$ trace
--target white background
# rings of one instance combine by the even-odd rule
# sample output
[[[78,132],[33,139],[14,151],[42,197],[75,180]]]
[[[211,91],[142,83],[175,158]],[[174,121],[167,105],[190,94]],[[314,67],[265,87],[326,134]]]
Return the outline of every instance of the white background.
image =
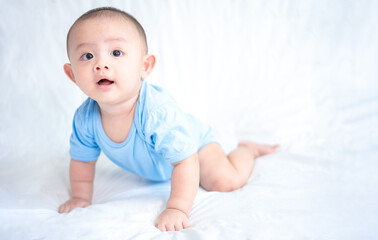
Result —
[[[80,223],[89,216],[96,218],[96,213],[84,211],[75,221],[75,216],[55,215],[57,206],[69,197],[68,170],[69,139],[74,111],[86,97],[80,91],[64,74],[62,65],[68,61],[65,46],[66,33],[73,22],[87,10],[101,6],[114,6],[133,14],[145,28],[151,53],[157,56],[157,64],[148,81],[168,89],[184,109],[213,126],[220,141],[227,152],[236,146],[238,140],[246,139],[283,145],[279,153],[258,162],[253,176],[243,198],[238,200],[249,215],[238,216],[235,209],[224,210],[230,203],[221,197],[239,195],[217,195],[219,209],[208,210],[208,206],[218,206],[209,200],[213,196],[201,191],[193,212],[192,229],[177,236],[192,237],[207,239],[211,236],[227,236],[225,229],[234,236],[278,239],[284,235],[291,239],[317,238],[344,239],[370,239],[378,234],[374,226],[377,221],[378,143],[378,1],[314,0],[310,1],[233,1],[229,0],[213,1],[146,1],[46,1],[2,1],[0,5],[0,206],[0,222],[6,223],[0,233],[12,239],[51,236],[62,221]],[[101,186],[115,182],[100,171],[94,202],[106,204],[114,196],[113,192],[102,193]],[[141,230],[145,223],[134,227],[135,232],[121,232],[119,236],[124,237],[149,232],[148,238],[172,235],[159,235],[153,227]],[[51,218],[54,222],[42,231],[29,229],[31,223],[36,224]],[[133,178],[126,185],[136,187],[141,181],[148,190],[151,183],[144,182],[138,178]],[[104,157],[99,169],[113,169],[122,179],[125,175],[106,163]],[[270,204],[249,208],[249,203],[262,203],[271,198]],[[230,213],[241,221],[235,225],[229,223]],[[156,206],[150,201],[151,207],[157,213],[147,217],[154,219],[161,206]],[[141,215],[135,214],[122,222],[134,221]],[[30,209],[41,210],[24,217]],[[120,193],[124,190],[122,184],[115,187]],[[202,198],[207,201],[199,213]],[[58,230],[54,238],[64,239]]]

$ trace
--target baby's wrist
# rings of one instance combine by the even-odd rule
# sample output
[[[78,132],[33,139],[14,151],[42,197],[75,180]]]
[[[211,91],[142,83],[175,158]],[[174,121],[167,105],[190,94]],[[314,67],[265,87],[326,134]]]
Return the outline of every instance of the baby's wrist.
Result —
[[[91,204],[91,199],[84,198],[82,197],[72,196],[72,198],[70,199],[74,200],[85,201]]]
[[[190,213],[191,209],[191,206],[189,206],[181,201],[172,199],[172,200],[170,199],[167,203],[166,209],[172,209],[177,210],[183,213],[188,217]]]
[[[189,214],[180,209],[176,208],[168,208],[167,206],[166,210],[174,210],[178,211],[182,213],[187,217],[189,217]]]

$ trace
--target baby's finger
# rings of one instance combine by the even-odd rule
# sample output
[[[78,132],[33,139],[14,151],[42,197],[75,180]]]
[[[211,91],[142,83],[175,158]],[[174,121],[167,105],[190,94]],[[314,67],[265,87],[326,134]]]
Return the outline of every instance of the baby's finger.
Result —
[[[180,222],[179,222],[175,224],[175,231],[179,231],[183,229],[183,224]]]
[[[183,223],[183,228],[185,229],[190,227],[190,223],[189,223],[188,219],[184,219],[182,225]]]
[[[155,227],[157,227],[160,231],[165,232],[163,231],[167,231],[167,230],[164,224],[156,224]]]
[[[70,212],[74,209],[74,205],[73,205],[72,201],[68,201],[70,202],[66,203],[65,213],[69,213]]]
[[[65,204],[61,205],[59,211],[61,213],[65,213],[66,212],[67,204],[66,202]]]
[[[62,213],[63,209],[63,205],[61,205],[60,207],[59,205],[58,212],[58,213]]]
[[[167,231],[175,231],[175,226],[172,224],[167,224],[166,227]]]

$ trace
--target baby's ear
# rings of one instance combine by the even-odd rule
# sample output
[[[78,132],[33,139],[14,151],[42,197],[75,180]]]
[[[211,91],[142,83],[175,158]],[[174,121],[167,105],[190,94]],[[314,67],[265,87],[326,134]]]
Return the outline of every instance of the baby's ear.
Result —
[[[64,65],[64,71],[69,78],[76,84],[76,83],[72,70],[71,64],[67,63],[65,64]]]
[[[155,65],[156,61],[156,59],[154,55],[150,54],[151,55],[146,55],[143,60],[142,73],[141,75],[142,79],[143,79],[149,76],[153,69]]]

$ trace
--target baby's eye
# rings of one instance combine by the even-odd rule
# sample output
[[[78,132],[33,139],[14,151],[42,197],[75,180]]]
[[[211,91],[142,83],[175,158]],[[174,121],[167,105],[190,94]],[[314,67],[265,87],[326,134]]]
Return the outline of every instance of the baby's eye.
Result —
[[[111,55],[117,57],[119,57],[123,55],[123,53],[119,50],[115,50],[111,52]]]
[[[87,53],[83,55],[82,54],[81,59],[86,61],[92,59],[93,57],[94,56],[90,53]]]

